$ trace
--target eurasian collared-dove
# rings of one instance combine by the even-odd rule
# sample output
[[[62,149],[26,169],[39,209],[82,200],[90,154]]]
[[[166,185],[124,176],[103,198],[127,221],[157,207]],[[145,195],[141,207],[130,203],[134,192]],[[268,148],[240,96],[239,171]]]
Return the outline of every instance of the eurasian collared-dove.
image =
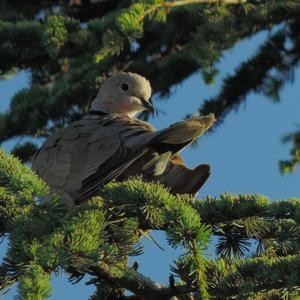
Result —
[[[213,115],[205,116],[196,116],[181,122],[176,123],[165,129],[156,131],[150,124],[134,118],[136,113],[146,110],[154,111],[150,101],[151,89],[149,82],[143,77],[137,74],[129,73],[122,73],[107,79],[101,87],[97,96],[92,103],[90,112],[79,121],[74,122],[67,127],[58,131],[49,137],[37,153],[33,161],[32,168],[50,186],[51,190],[78,204],[94,195],[102,185],[114,179],[122,180],[134,175],[140,175],[146,180],[158,180],[169,188],[174,193],[196,193],[209,176],[209,165],[200,165],[192,171],[186,168],[177,153],[213,125],[215,119]]]

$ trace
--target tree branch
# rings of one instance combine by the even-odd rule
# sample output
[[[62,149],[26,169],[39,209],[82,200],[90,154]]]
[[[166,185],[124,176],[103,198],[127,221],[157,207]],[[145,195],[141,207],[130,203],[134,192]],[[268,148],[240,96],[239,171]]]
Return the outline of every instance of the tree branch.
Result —
[[[91,268],[90,274],[99,278],[100,279],[104,279],[108,282],[118,287],[123,288],[146,300],[165,300],[170,298],[174,296],[178,296],[190,293],[196,291],[196,288],[185,285],[170,287],[164,287],[163,285],[156,283],[149,278],[140,273],[128,268],[126,269],[119,270],[116,275],[112,272],[110,270],[109,266],[103,262],[99,262],[97,266]]]
[[[257,54],[245,62],[240,65],[234,74],[225,78],[220,92],[216,97],[206,100],[199,110],[199,113],[204,115],[208,112],[214,112],[219,120],[224,119],[227,114],[233,109],[237,108],[246,98],[250,92],[261,92],[270,97],[277,98],[278,90],[283,86],[286,81],[290,80],[292,73],[300,58],[299,53],[299,32],[292,27],[299,26],[299,12],[295,14],[289,24],[289,29],[285,28],[279,31],[268,39],[260,48]],[[270,74],[271,69],[277,71],[277,78],[275,75],[275,82],[279,83],[273,91],[268,83],[272,82],[273,77]],[[292,50],[287,50],[285,44],[288,39],[293,45]]]
[[[211,265],[208,269],[208,275],[210,284],[214,291],[214,295],[215,299],[249,299],[248,296],[257,296],[261,293],[264,294],[276,289],[276,297],[285,293],[289,296],[299,295],[300,259],[299,255],[292,255],[290,256],[276,258],[262,257],[252,258],[238,261],[234,263],[223,260],[211,261]],[[219,271],[223,268],[226,269],[226,275]],[[282,299],[280,296],[273,299]],[[263,299],[270,299],[269,297]]]
[[[159,3],[155,5],[151,5],[151,7],[145,11],[145,13],[139,18],[139,22],[141,22],[146,16],[150,15],[156,10],[160,8],[172,8],[190,5],[195,4],[219,4],[220,0],[178,0],[180,1],[166,2]],[[247,2],[248,1],[238,0],[223,0],[222,2],[228,4],[243,4]]]

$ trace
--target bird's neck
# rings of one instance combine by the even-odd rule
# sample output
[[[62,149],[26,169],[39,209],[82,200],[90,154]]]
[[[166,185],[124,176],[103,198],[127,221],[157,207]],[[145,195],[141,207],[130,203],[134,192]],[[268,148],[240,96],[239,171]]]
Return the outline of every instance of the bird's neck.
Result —
[[[105,103],[101,103],[94,101],[91,105],[91,110],[94,111],[100,111],[106,113],[113,113],[112,110],[111,104],[110,106]]]
[[[112,105],[112,102],[108,103],[96,101],[93,101],[91,105],[91,107],[90,111],[96,112],[100,112],[110,114],[117,114],[131,118],[133,118],[136,116],[137,112],[138,111],[127,111],[123,109],[122,108],[122,107],[116,105]]]

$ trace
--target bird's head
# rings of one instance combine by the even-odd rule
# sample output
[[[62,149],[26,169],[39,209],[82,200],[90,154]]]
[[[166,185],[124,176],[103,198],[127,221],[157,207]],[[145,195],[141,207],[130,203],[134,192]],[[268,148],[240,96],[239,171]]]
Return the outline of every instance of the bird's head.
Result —
[[[140,75],[133,73],[121,73],[107,79],[100,88],[97,97],[93,101],[91,105],[91,110],[109,113],[115,113],[133,117],[139,112],[147,110],[153,113],[155,112],[154,108],[149,100],[151,95],[151,87],[149,81]]]

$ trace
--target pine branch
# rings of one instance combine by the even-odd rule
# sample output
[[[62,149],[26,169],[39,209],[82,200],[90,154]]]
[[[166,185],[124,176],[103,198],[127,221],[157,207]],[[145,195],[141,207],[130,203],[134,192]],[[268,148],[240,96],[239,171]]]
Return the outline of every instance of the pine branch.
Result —
[[[292,147],[290,151],[290,158],[287,160],[282,160],[279,162],[280,170],[282,174],[286,174],[290,173],[295,172],[296,168],[300,163],[300,131],[295,131],[295,132],[288,134],[284,136],[283,141],[284,143],[288,143],[288,142],[292,143]]]
[[[5,58],[0,60],[0,76],[14,68],[21,69],[41,67],[57,57],[73,57],[82,53],[86,48],[88,36],[86,30],[81,29],[77,20],[66,17],[58,16],[50,16],[45,24],[35,21],[20,21],[15,24],[10,22],[0,22],[0,38],[1,42],[0,51],[0,57]]]
[[[262,85],[265,78],[270,70],[283,62],[284,58],[282,54],[284,50],[284,45],[286,37],[283,31],[281,31],[271,38],[264,44],[256,55],[247,62],[242,64],[235,73],[235,74],[225,79],[221,91],[217,97],[205,101],[199,111],[200,114],[204,114],[208,111],[214,111],[219,120],[223,120],[226,115],[233,109],[237,108],[251,91],[256,90]]]
[[[113,200],[119,193],[134,201],[130,204],[136,206],[135,210],[152,222],[154,228],[159,228],[162,222],[166,223],[169,218],[174,219],[167,228],[168,240],[171,246],[176,247],[181,246],[187,250],[187,256],[192,263],[191,267],[193,274],[189,280],[188,291],[196,288],[205,300],[207,298],[204,261],[201,251],[206,245],[209,239],[210,230],[201,224],[198,216],[194,209],[187,204],[176,205],[171,202],[173,196],[164,188],[158,184],[146,184],[138,179],[118,184],[109,184],[101,190],[101,197],[96,197],[71,212],[55,197],[48,194],[43,183],[33,174],[12,157],[1,152],[0,158],[2,186],[2,202],[0,206],[0,211],[4,217],[3,232],[10,234],[10,243],[5,262],[6,269],[15,274],[19,283],[20,299],[31,294],[34,299],[42,299],[50,293],[50,273],[61,268],[70,273],[73,280],[78,280],[86,273],[98,271],[99,266],[108,283],[120,284],[119,288],[129,288],[136,291],[136,281],[129,281],[137,275],[132,269],[133,275],[128,274],[127,259],[128,255],[137,255],[142,252],[138,244],[140,238],[139,229],[139,224],[136,217],[126,216],[126,201],[122,204]],[[168,295],[181,294],[187,291],[187,287],[167,288],[156,289],[151,281],[144,288],[147,293],[158,295],[162,294],[161,299]],[[37,204],[32,200],[38,196],[46,196],[50,200],[44,204]],[[167,204],[163,211],[155,207],[162,200]],[[10,277],[3,277],[2,287],[7,286]],[[36,278],[41,278],[40,286],[35,285]],[[139,280],[146,284],[145,278],[139,275]],[[146,193],[143,204],[140,198]],[[138,288],[138,293],[144,292]],[[15,169],[20,172],[14,173]],[[13,190],[14,194],[9,193]],[[26,194],[27,189],[30,193]]]
[[[15,24],[11,22],[1,22],[0,27],[0,38],[2,42],[0,49],[0,56],[7,59],[1,60],[0,69],[2,74],[12,69],[13,67],[20,68],[36,67],[38,65],[43,65],[55,55],[62,57],[66,56],[71,57],[76,56],[86,50],[88,36],[86,30],[81,29],[77,20],[66,17],[58,16],[50,16],[45,24],[35,21],[22,21]],[[217,1],[192,1],[167,2],[156,5],[149,5],[150,7],[142,18],[151,14],[152,10],[156,10],[162,7],[175,7],[187,5],[192,3],[219,2]],[[66,26],[65,38],[61,45],[57,45],[57,49],[53,48],[53,37],[48,35],[47,31],[53,34],[54,27],[57,35],[58,32],[62,33]],[[58,19],[62,20],[62,26],[58,26]],[[238,3],[239,1],[229,0],[227,2]],[[22,51],[18,50],[22,45]]]
[[[270,201],[268,198],[261,195],[242,195],[224,194],[219,197],[207,197],[200,201],[195,202],[195,206],[202,218],[202,222],[211,225],[214,235],[218,237],[218,242],[216,248],[216,253],[222,257],[244,257],[249,251],[254,239],[257,243],[256,253],[260,254],[264,253],[271,256],[293,254],[298,253],[300,246],[299,232],[300,228],[299,224],[300,200],[293,198],[286,201]]]
[[[293,220],[299,224],[300,222],[299,216],[300,208],[300,199],[296,198],[292,198],[286,201],[281,200],[277,201],[270,201],[267,196],[259,195],[253,195],[249,194],[243,195],[225,193],[217,197],[205,197],[203,200],[195,202],[194,206],[201,216],[202,221],[213,226],[230,221],[252,217],[262,217],[272,219],[277,219],[284,218]]]
[[[148,9],[146,9],[144,13],[138,20],[140,23],[145,17],[150,16],[157,10],[161,8],[174,8],[178,7],[191,5],[196,4],[220,4],[220,0],[179,0],[181,1],[165,2],[163,1],[156,4],[151,5]],[[246,2],[247,1],[239,0],[223,0],[222,3],[227,4],[245,4]]]
[[[261,293],[261,296],[268,294],[269,291],[275,290],[277,291],[276,295],[295,296],[299,295],[300,286],[299,284],[300,272],[299,274],[300,260],[299,255],[295,255],[293,256],[289,256],[271,259],[267,257],[251,258],[252,259],[241,260],[234,263],[229,263],[223,260],[212,261],[208,270],[210,286],[212,289],[212,293],[216,299],[227,299],[234,297],[241,299],[252,297]]]
[[[42,300],[47,298],[51,295],[52,289],[50,282],[50,274],[44,271],[42,267],[34,263],[27,266],[23,272],[19,279],[18,292],[16,299],[18,300],[29,299],[35,299]]]
[[[2,264],[0,267],[0,289],[1,291],[5,291],[9,289],[13,284],[15,284],[18,278],[17,274],[10,272],[5,264]]]
[[[164,287],[161,285],[154,282],[149,278],[140,273],[128,268],[120,270],[121,275],[114,276],[110,271],[110,267],[101,262],[102,263],[98,263],[97,267],[91,267],[91,275],[95,276],[102,280],[103,279],[107,280],[112,285],[125,288],[126,290],[130,291],[140,298],[145,299],[153,300],[151,299],[163,300],[168,299],[174,296],[178,296],[190,293],[195,291],[197,289],[192,288],[187,285],[184,285],[172,287]]]
[[[99,85],[107,76],[116,72],[126,70],[141,73],[149,78],[155,91],[167,96],[171,86],[180,82],[199,68],[205,73],[209,72],[224,50],[229,48],[238,41],[263,29],[272,27],[279,22],[290,20],[297,12],[297,6],[291,11],[287,4],[266,5],[267,1],[246,12],[241,5],[196,5],[197,11],[193,12],[181,7],[166,11],[168,17],[165,24],[162,17],[151,16],[152,20],[145,22],[141,29],[136,30],[144,35],[135,41],[140,45],[136,52],[130,48],[131,34],[135,32],[135,25],[116,21],[129,10],[121,7],[99,19],[91,19],[83,29],[75,19],[54,17],[41,24],[35,21],[25,21],[15,23],[3,22],[2,41],[3,58],[0,63],[7,64],[9,72],[17,70],[13,67],[32,69],[32,84],[30,88],[21,91],[12,99],[10,111],[0,116],[0,142],[15,136],[28,136],[43,137],[68,123],[81,117],[86,110],[97,91]],[[113,42],[114,51],[119,51],[119,41],[127,40],[123,49],[119,55],[111,55],[97,64],[94,60],[96,53],[105,46],[103,40],[106,33],[106,42]],[[178,28],[179,22],[183,22],[186,26]],[[108,29],[113,30],[114,34],[108,36]],[[34,38],[30,36],[32,26]]]
[[[114,290],[128,289],[139,297],[149,299],[165,299],[172,296],[186,296],[187,293],[196,292],[206,299],[211,295],[218,294],[221,288],[225,294],[244,293],[262,293],[267,284],[260,277],[260,272],[250,273],[252,269],[271,267],[273,273],[264,273],[272,288],[281,290],[287,285],[296,290],[298,281],[281,281],[277,286],[269,274],[277,274],[286,278],[293,267],[299,270],[298,261],[286,254],[299,252],[299,230],[300,202],[298,198],[287,201],[270,202],[266,197],[255,195],[239,195],[225,194],[218,198],[208,197],[201,201],[196,200],[187,195],[173,196],[163,187],[156,183],[145,183],[138,179],[117,183],[110,183],[101,189],[98,196],[70,212],[55,197],[46,204],[37,204],[32,199],[46,194],[48,190],[41,181],[15,159],[1,152],[0,160],[1,198],[0,211],[3,222],[3,233],[10,234],[10,245],[3,265],[1,281],[2,289],[18,280],[20,295],[34,295],[33,299],[43,298],[50,294],[49,274],[61,268],[71,275],[72,280],[79,281],[86,272],[94,276],[97,284],[104,282]],[[141,236],[138,230],[147,228],[165,230],[168,242],[173,247],[183,247],[187,252],[177,260],[171,270],[186,284],[164,287],[145,277],[127,266],[127,255],[136,255],[141,253],[138,243]],[[215,234],[219,229],[219,236],[226,234],[233,239],[237,235],[237,250],[242,238],[255,238],[264,242],[267,250],[274,249],[275,254],[283,258],[257,258],[253,260],[241,261],[231,265],[226,272],[216,277],[216,267],[212,268],[202,256],[202,252],[207,246],[211,232],[205,222],[211,225]],[[263,218],[270,221],[267,227],[261,230],[260,225],[246,219],[251,218]],[[249,279],[254,282],[250,291],[245,289]],[[43,278],[37,287],[35,280]],[[207,282],[206,277],[215,276]],[[247,275],[244,280],[238,279]]]
[[[245,195],[223,194],[219,197],[207,197],[202,200],[191,202],[192,206],[196,209],[201,217],[201,222],[211,226],[213,234],[219,238],[216,250],[217,254],[223,257],[244,257],[250,250],[251,241],[255,240],[257,243],[257,253],[266,253],[271,256],[293,254],[298,252],[300,248],[299,232],[300,199],[290,199],[287,201],[270,201],[267,197],[260,195]],[[188,203],[192,200],[188,197],[180,196],[179,198],[167,196],[164,189],[151,190],[150,194],[159,201],[151,204],[151,209],[153,213],[159,208],[160,213],[154,218],[146,214],[144,206],[152,200],[145,198],[145,192],[142,197],[142,189],[149,189],[145,185],[138,181],[132,181],[131,183],[111,184],[106,187],[109,189],[109,196],[112,200],[106,203],[110,206],[114,203],[115,207],[126,211],[126,214],[139,219],[140,228],[146,229],[156,229],[165,230],[169,232],[172,225],[169,220],[179,219],[175,215],[169,216],[164,223],[164,210],[170,208],[170,202],[177,207],[181,207],[183,203]],[[140,202],[141,208],[132,210],[136,202],[142,199],[146,202]],[[106,193],[106,188],[104,188],[102,196],[108,199]],[[133,197],[132,190],[136,191],[137,195]],[[154,220],[160,220],[160,223],[154,222]],[[173,234],[171,230],[170,234],[173,239]],[[179,240],[182,235],[175,239]],[[118,190],[122,188],[122,193]],[[166,202],[167,197],[170,199]],[[193,253],[192,247],[190,252]]]
[[[299,26],[298,15],[296,14],[287,28],[280,30],[268,39],[255,55],[246,62],[241,64],[233,75],[227,77],[224,81],[220,93],[214,98],[206,100],[199,110],[199,114],[205,114],[212,111],[215,113],[219,120],[223,120],[230,111],[238,107],[250,92],[261,92],[275,100],[279,100],[279,92],[286,82],[293,80],[293,71],[300,59],[299,52],[300,47],[299,42],[299,32],[294,29]],[[286,42],[288,39],[293,43],[292,49],[286,49]],[[270,74],[271,70],[275,70],[277,74],[275,76]]]

